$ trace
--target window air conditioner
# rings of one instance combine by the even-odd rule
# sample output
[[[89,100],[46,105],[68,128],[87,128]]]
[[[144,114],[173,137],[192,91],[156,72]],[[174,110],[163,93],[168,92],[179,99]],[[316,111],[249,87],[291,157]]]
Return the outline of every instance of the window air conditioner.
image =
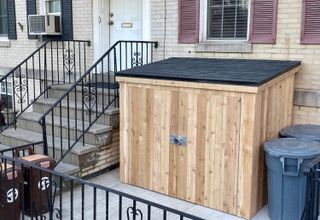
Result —
[[[28,16],[29,28],[29,34],[32,35],[61,35],[61,16],[59,15],[30,15]]]

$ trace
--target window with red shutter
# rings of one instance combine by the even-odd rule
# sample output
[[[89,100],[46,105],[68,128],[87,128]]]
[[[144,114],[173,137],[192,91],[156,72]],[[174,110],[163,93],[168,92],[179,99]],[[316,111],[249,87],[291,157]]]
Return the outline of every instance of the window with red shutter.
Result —
[[[248,24],[248,0],[208,0],[208,19],[207,38],[214,40],[247,40]]]
[[[320,4],[319,0],[303,0],[302,11],[302,15],[301,36],[301,43],[304,44],[320,44]]]
[[[200,0],[179,0],[179,43],[195,43],[199,42],[199,14]]]
[[[276,34],[277,12],[277,7],[278,1],[276,0],[251,0],[251,21],[250,38],[250,42],[255,43],[276,43]]]

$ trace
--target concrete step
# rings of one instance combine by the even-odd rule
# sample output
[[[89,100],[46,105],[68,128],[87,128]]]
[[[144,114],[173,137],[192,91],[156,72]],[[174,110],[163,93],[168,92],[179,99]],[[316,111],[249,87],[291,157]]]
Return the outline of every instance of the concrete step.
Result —
[[[82,134],[82,130],[88,129],[89,125],[88,122],[71,119],[57,117],[55,116],[53,117],[47,117],[46,122],[47,126],[46,131],[48,135],[53,135],[57,137],[62,137],[66,139],[70,137],[71,140],[74,140]],[[97,145],[98,147],[107,145],[111,143],[112,139],[112,128],[111,126],[95,123],[91,127],[85,135],[85,143],[93,145]],[[25,112],[18,118],[17,125],[19,128],[39,133],[42,133],[42,128],[38,122],[43,114],[35,112]]]
[[[0,152],[6,150],[10,149],[12,148],[8,145],[5,145],[0,143]],[[11,151],[7,151],[2,154],[1,152],[0,155],[1,155],[9,157],[13,157],[13,152]]]
[[[96,156],[98,149],[96,146],[87,144],[83,145],[81,143],[77,143],[64,158],[64,162],[80,167],[82,169],[96,163]],[[2,144],[14,147],[31,143],[42,141],[42,134],[18,128],[16,129],[8,129],[4,131],[4,132],[0,134],[0,139]],[[50,156],[57,160],[61,158],[61,154],[68,152],[68,141],[65,139],[54,138],[49,135],[47,139],[48,143],[49,156]],[[37,145],[34,150],[38,153],[43,153],[43,145]],[[53,145],[55,145],[55,155],[53,155]]]
[[[57,106],[54,111],[54,116],[59,116],[61,115],[65,117],[69,114],[69,118],[73,119],[77,119],[82,121],[89,121],[95,119],[96,115],[96,108],[98,113],[102,112],[102,105],[94,106],[93,111],[94,115],[90,115],[86,107],[80,102],[74,103],[76,102],[69,102],[69,105],[66,100],[61,102],[61,112],[60,110],[60,106]],[[97,123],[111,126],[114,128],[119,128],[119,109],[112,106],[110,106],[106,111],[96,122]],[[42,98],[36,101],[33,105],[33,111],[44,114],[58,99],[52,98]],[[68,112],[68,105],[70,110]]]
[[[64,162],[59,162],[61,163],[58,163],[54,170],[61,173],[68,175],[77,176],[75,177],[80,177],[81,174],[80,174],[81,169],[77,166],[69,164]]]
[[[95,102],[97,98],[97,103],[100,105],[105,104],[109,102],[114,99],[114,95],[117,94],[117,87],[111,86],[109,90],[108,88],[108,84],[106,83],[97,82],[98,89],[97,90],[95,86],[95,82],[91,83],[91,87],[89,87],[89,84],[84,84],[84,86],[78,86],[69,93],[69,101],[73,101],[76,100],[82,102],[82,100],[88,100],[90,94],[94,101]],[[66,93],[64,92],[68,91],[71,86],[70,84],[66,84],[62,85],[52,85],[48,91],[48,97],[51,98],[59,98],[61,97]],[[91,93],[88,92],[91,91]]]

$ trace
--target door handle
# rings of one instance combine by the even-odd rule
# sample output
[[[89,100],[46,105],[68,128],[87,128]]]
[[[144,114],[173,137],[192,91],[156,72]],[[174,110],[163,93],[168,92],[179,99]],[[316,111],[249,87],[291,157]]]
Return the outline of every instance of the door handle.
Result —
[[[101,23],[102,20],[100,16],[98,18],[98,23]]]
[[[112,20],[110,20],[109,23],[110,26],[114,25],[114,21]]]

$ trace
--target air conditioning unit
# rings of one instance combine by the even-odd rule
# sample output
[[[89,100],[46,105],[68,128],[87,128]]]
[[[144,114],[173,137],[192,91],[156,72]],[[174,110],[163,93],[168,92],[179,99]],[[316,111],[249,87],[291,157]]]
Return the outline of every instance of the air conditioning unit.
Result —
[[[61,27],[61,16],[59,15],[30,15],[28,16],[29,28],[29,34],[32,35],[60,35],[62,34]]]

